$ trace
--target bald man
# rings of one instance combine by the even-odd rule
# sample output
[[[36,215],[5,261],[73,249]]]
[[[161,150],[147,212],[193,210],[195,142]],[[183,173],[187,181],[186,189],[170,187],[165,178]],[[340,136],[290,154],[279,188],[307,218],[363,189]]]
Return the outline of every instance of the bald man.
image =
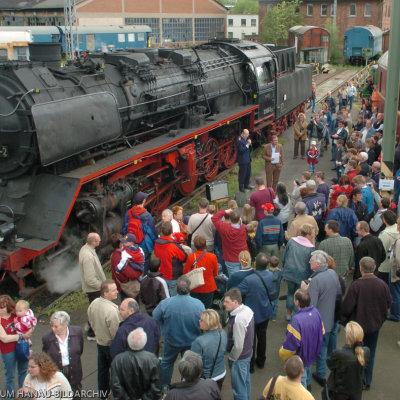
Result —
[[[87,294],[90,303],[97,298],[100,297],[100,290],[102,282],[106,280],[106,278],[100,261],[96,253],[95,248],[98,247],[101,241],[100,236],[96,233],[93,232],[88,234],[85,245],[80,249],[79,256],[79,263],[81,275],[82,290]],[[95,340],[95,335],[89,323],[89,327],[87,335],[88,340]]]
[[[239,182],[239,189],[241,192],[245,192],[245,189],[255,189],[249,185],[250,181],[251,173],[251,156],[250,152],[251,140],[249,137],[249,130],[245,129],[244,128],[236,143],[238,150],[237,161],[239,165],[239,172],[238,176]]]

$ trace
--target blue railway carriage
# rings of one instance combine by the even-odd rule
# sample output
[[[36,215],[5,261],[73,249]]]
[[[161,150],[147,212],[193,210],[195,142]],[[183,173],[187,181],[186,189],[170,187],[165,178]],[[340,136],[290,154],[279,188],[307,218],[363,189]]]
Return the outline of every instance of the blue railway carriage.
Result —
[[[359,61],[364,62],[365,60],[365,54],[368,53],[367,58],[372,58],[382,51],[382,37],[383,33],[381,29],[372,25],[368,25],[364,26],[359,26],[353,27],[347,30],[344,35],[344,56],[348,58],[351,63]],[[368,49],[370,50],[364,50],[364,54],[362,49]]]
[[[148,47],[148,40],[151,33],[151,28],[146,25],[129,25],[127,26],[78,26],[77,30],[78,34],[80,52],[100,52],[98,51],[107,52],[117,50],[123,50],[133,48],[143,48]],[[62,51],[66,52],[65,39],[65,26],[9,26],[5,27],[0,27],[0,31],[30,31],[34,43],[54,42],[58,42],[62,43]]]

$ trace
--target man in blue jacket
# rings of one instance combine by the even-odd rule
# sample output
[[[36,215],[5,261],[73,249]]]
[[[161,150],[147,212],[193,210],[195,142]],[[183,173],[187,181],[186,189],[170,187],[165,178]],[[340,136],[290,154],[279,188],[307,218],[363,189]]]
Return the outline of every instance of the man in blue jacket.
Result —
[[[192,343],[201,333],[199,322],[201,313],[205,308],[201,301],[190,296],[190,281],[188,277],[184,275],[177,279],[176,287],[177,295],[163,300],[158,305],[154,310],[152,315],[156,322],[160,323],[164,342],[163,354],[161,363],[162,375],[162,384],[163,388],[167,388],[170,383],[173,373],[174,363],[179,353],[183,354],[186,350],[190,350]]]
[[[244,300],[244,304],[250,308],[254,313],[255,332],[254,337],[253,352],[250,364],[250,372],[253,373],[255,364],[261,369],[263,368],[266,360],[266,335],[269,321],[272,317],[273,313],[273,306],[271,302],[278,297],[278,293],[274,284],[274,276],[272,272],[267,270],[268,260],[267,256],[263,253],[259,253],[256,258],[256,271],[252,274],[247,276],[238,286]]]
[[[267,256],[269,258],[273,256],[280,258],[279,250],[283,243],[284,237],[284,231],[283,226],[281,221],[273,215],[275,209],[274,205],[270,203],[267,203],[261,206],[264,210],[266,217],[258,223],[255,239],[256,244],[259,251],[265,253]]]
[[[239,172],[238,176],[239,180],[239,189],[241,192],[245,192],[245,189],[254,189],[249,185],[251,174],[251,157],[250,152],[251,140],[249,137],[249,130],[245,129],[244,128],[236,143],[238,150],[237,161],[239,165]]]
[[[110,346],[110,353],[112,358],[119,354],[129,349],[127,339],[128,334],[137,328],[142,327],[147,336],[147,342],[143,349],[158,355],[160,332],[157,324],[152,317],[149,316],[140,312],[138,303],[133,298],[128,298],[121,302],[119,310],[120,314],[123,319]]]

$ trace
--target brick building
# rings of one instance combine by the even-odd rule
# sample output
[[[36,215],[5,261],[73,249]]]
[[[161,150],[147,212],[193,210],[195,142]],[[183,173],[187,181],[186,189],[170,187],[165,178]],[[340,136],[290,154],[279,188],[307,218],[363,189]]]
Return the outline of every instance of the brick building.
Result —
[[[144,24],[150,26],[152,30],[152,43],[178,42],[183,43],[187,42],[192,43],[205,41],[216,36],[225,36],[225,30],[227,9],[215,0],[148,0],[144,1],[130,0],[84,0],[76,6],[79,25],[102,25],[106,20],[108,25],[115,25]]]
[[[390,12],[392,0],[337,0],[337,12],[336,19],[339,32],[339,37],[343,38],[345,31],[349,28],[356,26],[373,25],[385,30],[390,29]],[[327,18],[333,18],[335,13],[333,0],[303,0],[300,6],[300,12],[303,16],[303,21],[304,25],[310,25],[324,27]],[[276,5],[280,0],[273,1],[269,0],[259,0],[259,9],[260,31],[261,33],[263,26],[262,22],[268,10]]]
[[[143,1],[133,0],[78,0],[76,7],[78,25],[84,26],[95,25],[107,26],[112,25],[132,25],[143,24],[152,27],[152,43],[166,43],[171,42],[190,43],[206,41],[213,37],[226,35],[226,21],[227,9],[215,0],[147,0]],[[64,0],[0,0],[0,25],[64,25]]]

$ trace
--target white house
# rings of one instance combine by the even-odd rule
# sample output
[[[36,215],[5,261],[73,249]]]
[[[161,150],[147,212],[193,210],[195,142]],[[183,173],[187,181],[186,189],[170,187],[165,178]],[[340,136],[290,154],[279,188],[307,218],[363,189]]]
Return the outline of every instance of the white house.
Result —
[[[227,29],[227,37],[230,38],[244,39],[247,35],[257,35],[259,32],[259,17],[257,14],[253,15],[233,14],[227,14],[227,21],[226,25]]]

